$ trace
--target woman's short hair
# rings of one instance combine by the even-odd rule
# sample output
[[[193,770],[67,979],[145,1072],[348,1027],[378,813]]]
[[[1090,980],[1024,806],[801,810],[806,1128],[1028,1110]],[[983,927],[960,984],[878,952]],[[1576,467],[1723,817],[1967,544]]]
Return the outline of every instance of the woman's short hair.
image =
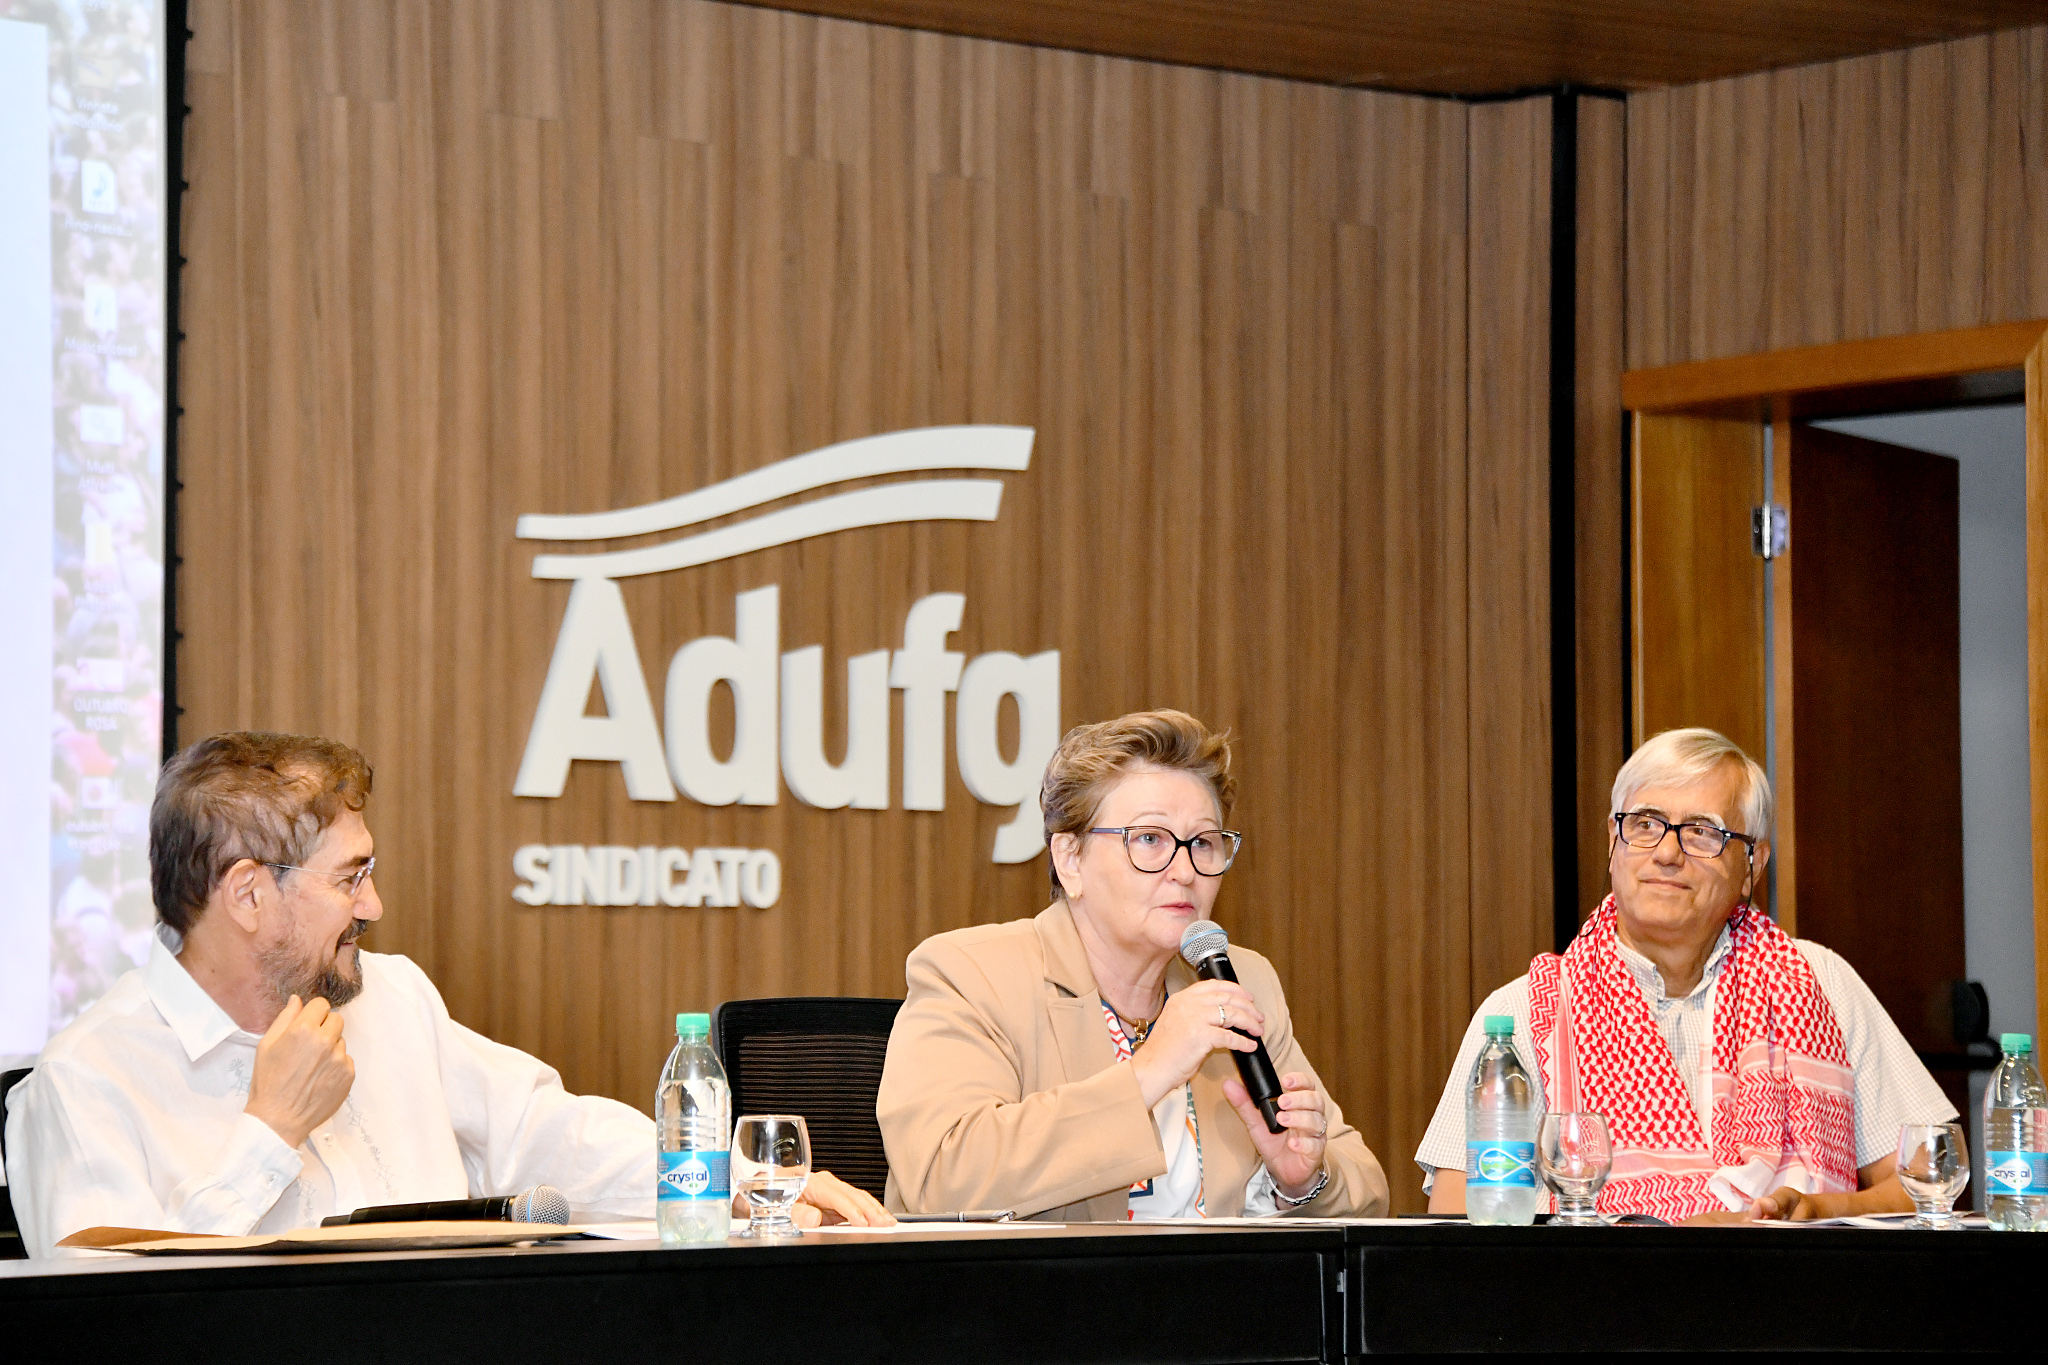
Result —
[[[1228,732],[1212,732],[1200,721],[1178,709],[1132,713],[1113,720],[1075,727],[1065,735],[1048,764],[1040,793],[1048,850],[1056,833],[1079,834],[1093,826],[1100,804],[1115,781],[1127,773],[1148,768],[1183,771],[1202,779],[1212,789],[1222,821],[1229,820],[1236,794]],[[1056,867],[1048,869],[1054,896],[1063,900],[1065,895]]]
[[[150,817],[150,877],[158,919],[181,934],[188,933],[219,879],[238,861],[246,858],[268,865],[306,863],[325,831],[345,810],[362,811],[372,788],[372,770],[359,751],[325,738],[255,732],[225,732],[197,742],[173,757],[160,773]]]
[[[1734,743],[1718,732],[1700,726],[1663,731],[1644,743],[1619,769],[1612,788],[1612,813],[1625,813],[1638,792],[1649,786],[1687,786],[1707,778],[1725,764],[1738,764],[1744,776],[1744,789],[1739,799],[1739,833],[1760,838],[1769,834],[1774,811],[1771,787],[1764,770]]]

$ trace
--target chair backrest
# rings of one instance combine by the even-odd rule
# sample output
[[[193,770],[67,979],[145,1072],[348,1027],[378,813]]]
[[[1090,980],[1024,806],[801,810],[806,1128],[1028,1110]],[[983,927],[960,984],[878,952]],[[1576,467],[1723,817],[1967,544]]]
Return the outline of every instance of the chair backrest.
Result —
[[[0,1163],[4,1163],[5,1153],[5,1132],[7,1099],[13,1088],[28,1077],[32,1071],[32,1066],[0,1072]]]
[[[888,1040],[900,1000],[828,997],[791,997],[727,1002],[714,1011],[711,1037],[731,1084],[735,1119],[742,1114],[784,1113],[804,1116],[812,1145],[813,1165],[882,1198],[888,1165],[874,1109]]]
[[[0,1259],[18,1259],[26,1256],[20,1240],[11,1200],[11,1185],[0,1185]],[[4,1166],[7,1099],[11,1090],[31,1073],[32,1068],[19,1068],[0,1072],[0,1166]]]

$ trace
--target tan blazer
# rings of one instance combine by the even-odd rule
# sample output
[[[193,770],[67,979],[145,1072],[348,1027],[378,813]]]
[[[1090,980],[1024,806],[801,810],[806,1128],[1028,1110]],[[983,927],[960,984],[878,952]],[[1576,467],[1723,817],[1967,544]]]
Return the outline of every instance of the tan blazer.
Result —
[[[1130,1185],[1166,1173],[1166,1155],[1129,1063],[1117,1063],[1094,980],[1068,906],[1058,901],[1034,918],[949,932],[924,941],[907,959],[908,996],[891,1034],[876,1106],[890,1169],[885,1203],[898,1212],[1004,1209],[1048,1221],[1125,1221]],[[1244,1124],[1223,1093],[1222,1082],[1236,1075],[1230,1052],[1217,1050],[1192,1079],[1201,1135],[1207,1212],[1212,1216],[1241,1216],[1245,1185],[1261,1164]],[[1388,1208],[1388,1187],[1380,1164],[1317,1079],[1329,1119],[1326,1161],[1332,1177],[1320,1197],[1296,1212],[1310,1216],[1379,1216]],[[1232,947],[1235,970],[1265,1016],[1267,1046],[1277,1071],[1315,1073],[1293,1037],[1284,995],[1271,963],[1253,951]],[[1176,957],[1167,974],[1172,990],[1192,983],[1194,974]]]

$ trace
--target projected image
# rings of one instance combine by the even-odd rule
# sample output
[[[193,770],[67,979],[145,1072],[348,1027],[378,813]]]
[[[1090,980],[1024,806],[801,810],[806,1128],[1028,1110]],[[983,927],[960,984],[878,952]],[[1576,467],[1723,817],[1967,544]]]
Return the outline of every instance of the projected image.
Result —
[[[0,657],[0,705],[12,711],[33,692],[49,699],[34,775],[14,772],[15,751],[1,757],[0,783],[47,792],[47,891],[35,905],[18,898],[0,908],[0,955],[9,1004],[0,1020],[0,1059],[26,1058],[148,954],[153,915],[147,877],[147,809],[160,756],[164,565],[165,259],[163,16],[157,0],[0,0],[0,46],[19,60],[36,46],[44,52],[44,184],[37,204],[47,220],[47,291],[40,319],[0,318],[0,328],[39,327],[47,369],[46,477],[8,481],[44,494],[0,506],[0,535],[39,531],[49,589],[47,647]],[[19,174],[0,196],[16,207],[28,177]],[[9,463],[38,457],[18,442],[6,450]],[[16,147],[5,164],[18,167],[28,151]],[[36,1009],[16,991],[34,991]]]

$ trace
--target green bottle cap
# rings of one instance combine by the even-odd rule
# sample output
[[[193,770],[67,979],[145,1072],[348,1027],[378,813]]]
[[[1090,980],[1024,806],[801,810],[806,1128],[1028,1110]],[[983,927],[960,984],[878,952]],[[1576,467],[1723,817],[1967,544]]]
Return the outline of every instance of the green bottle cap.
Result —
[[[1514,1032],[1514,1021],[1511,1015],[1489,1015],[1484,1017],[1483,1024],[1484,1032],[1488,1037],[1503,1036],[1511,1036]]]
[[[703,1037],[708,1035],[710,1024],[709,1014],[705,1013],[679,1013],[676,1017],[676,1031],[681,1038]]]
[[[2024,1033],[2002,1033],[2000,1037],[2000,1046],[2005,1053],[2032,1053],[2032,1036]]]

